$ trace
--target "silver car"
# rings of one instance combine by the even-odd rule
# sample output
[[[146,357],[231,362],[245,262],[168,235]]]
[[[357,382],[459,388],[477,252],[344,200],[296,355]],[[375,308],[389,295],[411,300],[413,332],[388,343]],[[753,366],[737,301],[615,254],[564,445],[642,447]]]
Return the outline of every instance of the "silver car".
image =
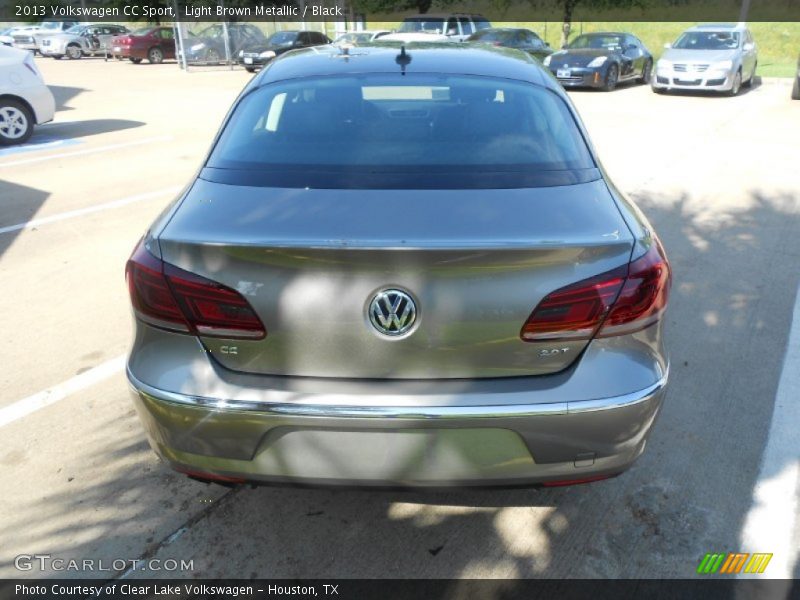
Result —
[[[277,59],[249,83],[234,104],[196,178],[144,235],[127,264],[126,275],[135,317],[135,338],[126,368],[133,399],[154,450],[177,470],[204,481],[419,486],[564,485],[605,479],[623,472],[640,456],[663,402],[669,367],[661,335],[672,275],[662,246],[643,214],[611,184],[566,93],[540,63],[523,52],[446,44],[407,49],[384,44],[348,49],[331,46],[295,51]]]
[[[110,51],[110,40],[116,35],[120,35],[129,32],[125,26],[98,23],[94,24],[77,25],[62,33],[43,37],[40,42],[39,51],[44,56],[50,56],[56,59],[60,59],[64,57],[74,60],[87,56],[102,54]]]
[[[722,25],[702,25],[690,28],[682,34],[674,44],[666,44],[667,49],[656,65],[656,73],[651,82],[653,92],[660,93],[674,89],[685,90],[718,91],[734,96],[738,94],[742,86],[751,86],[755,80],[757,65],[757,46],[749,29],[743,25]]]

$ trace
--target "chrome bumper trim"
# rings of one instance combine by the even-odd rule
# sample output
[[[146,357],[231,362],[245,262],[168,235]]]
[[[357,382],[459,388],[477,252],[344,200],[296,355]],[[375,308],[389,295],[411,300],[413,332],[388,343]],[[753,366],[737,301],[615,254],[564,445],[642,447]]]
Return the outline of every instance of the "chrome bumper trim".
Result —
[[[649,401],[666,387],[669,373],[668,367],[661,378],[652,385],[639,391],[619,396],[585,401],[533,404],[521,404],[478,406],[424,406],[418,407],[394,406],[338,406],[292,403],[274,403],[219,399],[189,395],[157,389],[140,381],[126,368],[129,383],[135,392],[163,402],[223,412],[256,412],[274,416],[298,417],[414,419],[506,418],[572,414],[620,409]]]

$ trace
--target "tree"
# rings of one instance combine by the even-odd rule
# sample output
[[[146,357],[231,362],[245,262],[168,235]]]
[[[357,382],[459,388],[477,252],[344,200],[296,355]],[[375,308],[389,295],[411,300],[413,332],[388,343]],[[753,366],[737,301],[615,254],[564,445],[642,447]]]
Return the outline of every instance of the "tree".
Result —
[[[388,14],[413,10],[421,14],[427,13],[433,4],[433,0],[353,0],[352,5],[356,12],[368,14],[374,13],[383,14]],[[454,3],[457,0],[436,0],[437,6],[443,7]]]
[[[598,11],[614,9],[622,9],[643,8],[648,0],[557,0],[557,4],[560,6],[562,15],[562,27],[561,46],[563,47],[568,41],[571,30],[571,25],[574,11],[577,6],[590,10]]]

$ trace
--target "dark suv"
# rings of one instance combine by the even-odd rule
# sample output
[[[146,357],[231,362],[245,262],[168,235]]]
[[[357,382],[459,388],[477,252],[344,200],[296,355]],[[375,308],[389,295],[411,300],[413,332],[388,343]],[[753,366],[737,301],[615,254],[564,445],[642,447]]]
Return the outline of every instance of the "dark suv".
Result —
[[[319,31],[280,31],[275,33],[261,43],[255,43],[244,47],[238,54],[238,62],[249,72],[253,72],[267,64],[277,56],[293,49],[330,44],[332,40]]]

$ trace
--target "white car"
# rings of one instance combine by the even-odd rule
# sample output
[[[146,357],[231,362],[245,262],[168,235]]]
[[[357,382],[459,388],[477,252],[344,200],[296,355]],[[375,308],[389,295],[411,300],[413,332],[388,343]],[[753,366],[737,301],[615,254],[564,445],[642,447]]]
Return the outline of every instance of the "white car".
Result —
[[[21,26],[14,26],[0,31],[0,44],[7,46],[14,46],[15,42],[14,36],[24,34],[28,32],[32,32],[38,28],[33,25],[23,25]]]
[[[33,127],[53,120],[55,111],[55,100],[35,64],[32,53],[0,45],[0,146],[23,143],[32,135]]]
[[[450,40],[446,35],[442,34],[423,32],[396,32],[381,37],[376,41],[381,42],[398,42],[407,43],[418,42],[422,43],[431,42],[449,42]]]
[[[337,37],[333,43],[337,45],[346,44],[350,44],[357,45],[372,42],[385,36],[392,33],[390,30],[362,30],[360,31],[353,31],[345,33]]]
[[[399,34],[426,33],[436,34],[444,36],[450,41],[462,42],[475,32],[492,27],[490,22],[484,16],[464,13],[443,13],[437,14],[430,13],[406,17],[403,21],[398,32]]]

